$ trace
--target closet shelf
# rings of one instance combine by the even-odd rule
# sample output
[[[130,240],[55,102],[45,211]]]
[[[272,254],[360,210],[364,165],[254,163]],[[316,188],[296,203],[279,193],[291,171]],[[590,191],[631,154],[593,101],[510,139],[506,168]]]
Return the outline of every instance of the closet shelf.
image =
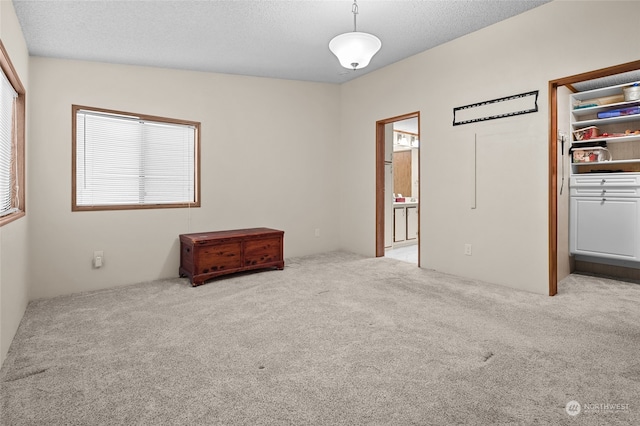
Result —
[[[620,123],[636,121],[640,120],[640,114],[635,114],[631,115],[628,115],[616,117],[578,121],[572,123],[575,129],[577,129],[592,126],[611,124],[616,124]]]
[[[576,117],[581,117],[587,115],[595,114],[612,109],[618,109],[632,107],[640,105],[640,101],[636,100],[634,101],[628,101],[590,107],[581,108],[573,109],[572,114]]]
[[[574,166],[579,166],[577,167],[584,166],[602,165],[615,164],[623,164],[636,163],[640,163],[640,159],[625,159],[621,160],[613,160],[609,161],[593,162],[576,162],[571,164]]]
[[[579,141],[574,141],[571,143],[577,144],[581,143],[594,142],[602,142],[613,143],[620,142],[635,141],[640,140],[640,134],[630,134],[630,135],[614,137],[609,136],[603,137],[593,138],[585,140]]]

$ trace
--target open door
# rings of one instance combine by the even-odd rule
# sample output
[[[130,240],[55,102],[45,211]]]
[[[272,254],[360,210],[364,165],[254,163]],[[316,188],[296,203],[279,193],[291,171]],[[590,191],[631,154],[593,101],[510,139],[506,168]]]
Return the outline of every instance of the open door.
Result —
[[[417,120],[417,130],[416,135],[419,141],[420,116],[419,112],[415,112],[382,120],[376,121],[376,257],[381,257],[385,255],[385,239],[388,240],[390,232],[389,227],[390,222],[393,218],[388,216],[394,212],[389,207],[389,202],[393,197],[393,183],[389,182],[391,159],[388,151],[391,144],[389,140],[389,125],[411,119]],[[413,215],[414,220],[404,223],[409,225],[409,229],[417,234],[418,266],[420,266],[420,229],[419,208],[420,198],[418,195],[414,206],[407,205],[404,214]],[[417,181],[417,188],[411,191],[419,193],[420,178],[419,151],[419,146],[415,156],[417,165],[414,178],[410,178],[410,181]],[[412,229],[417,226],[417,232]],[[411,132],[406,134],[411,136]]]

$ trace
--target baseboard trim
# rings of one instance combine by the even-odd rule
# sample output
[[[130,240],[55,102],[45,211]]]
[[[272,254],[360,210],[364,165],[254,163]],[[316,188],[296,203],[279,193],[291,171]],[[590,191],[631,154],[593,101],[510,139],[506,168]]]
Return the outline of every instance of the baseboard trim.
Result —
[[[632,268],[622,266],[591,262],[575,259],[575,272],[579,273],[583,273],[609,277],[629,281],[640,282],[640,269]]]

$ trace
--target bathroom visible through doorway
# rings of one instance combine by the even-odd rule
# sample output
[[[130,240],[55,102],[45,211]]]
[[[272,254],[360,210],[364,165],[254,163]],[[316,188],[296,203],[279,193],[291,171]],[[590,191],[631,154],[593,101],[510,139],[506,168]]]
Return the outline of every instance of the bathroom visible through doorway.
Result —
[[[419,230],[420,192],[420,151],[419,112],[409,114],[379,121],[376,124],[376,257],[386,256],[413,263],[419,266],[420,238]]]

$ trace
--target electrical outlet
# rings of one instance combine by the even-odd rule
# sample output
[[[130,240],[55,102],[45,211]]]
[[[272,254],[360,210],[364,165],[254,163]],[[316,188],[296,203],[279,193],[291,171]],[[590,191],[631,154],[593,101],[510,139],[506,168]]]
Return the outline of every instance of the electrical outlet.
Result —
[[[471,256],[472,254],[472,245],[470,244],[465,244],[464,249],[464,254],[468,256]]]
[[[321,229],[317,228],[315,230],[315,237],[320,237],[320,230]]]
[[[103,251],[94,251],[93,262],[93,267],[97,269],[102,267],[104,263],[104,255]]]

